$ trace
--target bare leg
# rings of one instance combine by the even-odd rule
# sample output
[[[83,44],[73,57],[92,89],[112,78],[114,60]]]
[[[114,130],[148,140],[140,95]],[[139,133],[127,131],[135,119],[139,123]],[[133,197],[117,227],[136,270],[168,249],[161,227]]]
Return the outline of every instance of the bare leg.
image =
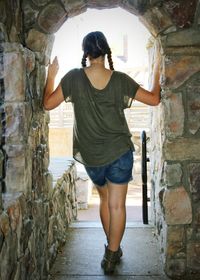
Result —
[[[120,245],[120,243],[124,233],[126,221],[126,206],[125,204],[128,184],[121,185],[108,182],[108,203],[110,214],[109,236],[109,244],[108,248],[112,251],[117,251]]]
[[[99,194],[100,200],[100,209],[99,207],[101,221],[103,228],[107,238],[108,240],[109,234],[110,216],[108,205],[108,189],[106,184],[104,187],[100,187],[96,186],[97,190]]]

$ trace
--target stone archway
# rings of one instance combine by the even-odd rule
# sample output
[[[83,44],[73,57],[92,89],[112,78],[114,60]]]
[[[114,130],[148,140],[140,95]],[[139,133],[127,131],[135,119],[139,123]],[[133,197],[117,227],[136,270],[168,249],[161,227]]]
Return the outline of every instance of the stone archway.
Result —
[[[171,276],[183,276],[191,272],[200,274],[199,263],[200,256],[199,239],[200,208],[198,204],[200,197],[199,179],[200,153],[200,127],[199,116],[200,88],[199,84],[200,74],[200,35],[199,31],[200,19],[200,3],[196,0],[187,1],[175,0],[159,1],[137,0],[115,0],[109,1],[60,0],[52,1],[48,0],[14,1],[0,1],[0,68],[1,116],[2,123],[1,138],[1,184],[6,192],[8,197],[12,195],[15,199],[7,204],[5,196],[0,195],[0,215],[1,229],[0,236],[7,240],[7,244],[17,244],[16,251],[26,247],[28,242],[36,242],[43,233],[47,241],[42,243],[43,248],[52,248],[55,237],[48,235],[48,231],[56,221],[56,216],[52,214],[51,178],[48,172],[48,116],[42,108],[42,97],[45,80],[45,67],[48,63],[54,39],[54,34],[68,18],[83,12],[88,8],[105,9],[119,6],[138,16],[154,37],[160,44],[162,56],[161,74],[162,90],[162,104],[156,109],[152,109],[152,138],[151,165],[155,225],[160,241],[164,267],[167,274]],[[24,252],[21,264],[15,264],[18,273],[26,258],[32,258],[37,268],[33,273],[42,275],[46,273],[49,263],[53,257],[48,255],[45,250],[43,266],[38,268],[36,256],[40,252],[32,245],[30,249]],[[7,253],[14,265],[17,255],[11,255],[4,241],[0,254]],[[24,234],[26,244],[20,245],[19,240]],[[37,214],[43,219],[43,229],[39,223]],[[67,177],[72,184],[73,170]],[[156,50],[152,46],[151,51],[151,57]],[[51,216],[51,223],[46,222],[47,218]],[[65,189],[69,188],[69,184],[65,182]],[[57,242],[62,238],[57,235]],[[34,227],[34,234],[30,233]]]

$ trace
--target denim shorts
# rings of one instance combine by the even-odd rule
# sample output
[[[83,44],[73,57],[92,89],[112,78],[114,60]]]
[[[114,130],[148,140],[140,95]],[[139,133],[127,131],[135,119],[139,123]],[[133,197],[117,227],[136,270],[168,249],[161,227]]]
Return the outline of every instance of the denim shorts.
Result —
[[[132,180],[133,179],[132,175],[133,161],[133,151],[129,150],[121,156],[116,160],[111,163],[104,166],[96,167],[91,167],[85,166],[86,171],[88,175],[94,184],[100,187],[102,187],[107,183],[105,182],[109,181],[116,184],[125,184]]]

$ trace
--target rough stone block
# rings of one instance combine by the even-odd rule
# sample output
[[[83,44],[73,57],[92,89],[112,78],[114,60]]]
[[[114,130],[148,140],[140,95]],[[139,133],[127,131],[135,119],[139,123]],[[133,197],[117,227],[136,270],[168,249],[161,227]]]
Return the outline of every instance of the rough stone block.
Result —
[[[167,233],[167,242],[172,243],[180,242],[184,243],[186,241],[186,237],[185,228],[184,226],[178,226],[174,225],[176,226],[168,226]]]
[[[167,232],[166,253],[168,258],[177,258],[182,259],[186,258],[186,248],[185,243],[186,245],[186,239],[185,228],[182,226],[169,226]]]
[[[140,20],[146,27],[150,32],[152,35],[157,36],[159,33],[172,26],[173,24],[172,20],[163,8],[153,7],[152,9],[148,9],[141,17],[140,15]]]
[[[65,180],[64,179],[61,185],[61,190],[62,188],[65,193],[69,193],[70,191],[70,183],[67,179],[67,181]]]
[[[182,169],[180,164],[169,164],[166,162],[165,161],[164,170],[164,180],[167,185],[168,186],[172,186],[176,184],[181,182],[182,174]]]
[[[48,232],[48,244],[51,245],[55,242],[54,229],[56,226],[56,217],[52,215],[49,219]]]
[[[41,101],[43,97],[43,95],[44,88],[46,81],[46,71],[45,66],[41,66],[38,62],[36,65],[35,72],[36,83],[35,86],[36,86],[35,90],[35,94],[37,94],[37,96]]]
[[[174,138],[178,136],[182,136],[182,135],[184,131],[184,125],[185,117],[184,108],[182,100],[182,94],[180,93],[173,94],[173,93],[166,92],[165,94],[164,92],[164,98],[162,102],[162,103],[164,107],[164,123],[167,137]]]
[[[18,17],[19,21],[18,23],[20,24],[12,24],[11,28],[8,30],[10,31],[8,35],[9,39],[9,41],[15,43],[13,42],[17,43],[15,42],[19,43],[21,42],[20,33],[21,29],[20,22],[20,17],[19,19]]]
[[[51,173],[49,172],[45,172],[44,175],[44,183],[45,187],[44,189],[45,197],[46,195],[48,199],[51,199],[53,188],[53,177]]]
[[[166,86],[170,88],[178,88],[186,82],[191,76],[200,71],[200,56],[193,56],[185,55],[181,56],[169,55],[165,57],[165,62],[164,73],[165,79],[163,79],[163,83],[165,87]]]
[[[8,36],[7,32],[6,27],[3,23],[0,23],[0,42],[3,42],[8,41]]]
[[[4,241],[4,236],[0,228],[0,251],[1,253],[1,249]]]
[[[25,92],[26,74],[25,61],[23,55],[23,53],[17,52],[10,52],[4,54],[4,77],[5,97],[5,101],[24,101],[25,99]]]
[[[120,2],[123,2],[119,0],[109,0],[111,1],[103,0],[88,0],[87,3],[87,7],[90,8],[102,9],[107,8],[113,8],[118,6]]]
[[[181,28],[187,27],[187,28],[191,26],[193,24],[195,12],[196,10],[197,0],[183,1],[179,1],[167,0],[169,1],[164,1],[163,4],[167,12],[168,12],[174,23],[176,25]]]
[[[186,255],[185,244],[181,242],[175,242],[177,243],[168,244],[166,245],[167,249],[166,252],[168,257],[171,258],[180,258],[178,259],[182,258],[182,259],[186,258]]]
[[[17,266],[17,257],[18,245],[17,234],[12,232],[10,232],[6,237],[5,241],[3,244],[2,249],[0,253],[1,264],[0,269],[0,278],[3,279],[8,280],[12,279],[12,274],[16,274],[15,273]]]
[[[3,234],[5,238],[10,232],[11,231],[9,218],[8,214],[6,212],[2,212],[2,214],[0,216],[0,227],[2,234],[3,232]]]
[[[67,12],[68,17],[73,17],[82,13],[86,11],[87,10],[87,6],[86,1],[82,0],[61,0],[65,7],[65,9]]]
[[[199,76],[195,78],[197,79],[193,79],[193,85],[190,84],[187,89],[187,99],[186,103],[188,115],[187,126],[187,128],[191,134],[195,134],[199,131],[200,127],[200,88],[199,84],[200,80],[200,76]],[[192,87],[192,91],[191,89]]]
[[[6,42],[2,44],[3,51],[6,53],[18,53],[23,54],[24,48],[22,44],[21,43],[13,42]]]
[[[29,266],[29,270],[28,270],[31,275],[31,278],[34,279],[34,275],[36,279],[39,278],[38,275],[38,271],[36,270],[35,269],[37,265],[37,261],[38,261],[39,263],[39,259],[37,260],[37,256],[36,255],[37,251],[36,248],[36,244],[37,240],[35,228],[32,232],[31,236],[30,236],[28,244],[28,248],[30,252],[30,259]]]
[[[200,142],[198,138],[178,138],[175,140],[171,141],[169,140],[165,141],[163,148],[163,153],[165,160],[173,161],[192,160],[200,160]]]
[[[12,230],[12,232],[17,232],[17,235],[19,239],[21,235],[22,220],[21,209],[20,204],[18,200],[12,200],[9,202],[9,206],[7,208],[7,212],[9,216],[10,226]]]
[[[59,3],[55,2],[50,4],[49,4],[46,6],[41,10],[37,20],[40,28],[42,30],[46,33],[55,33],[62,25],[67,19],[67,13]]]
[[[194,223],[198,225],[199,227],[200,225],[200,206],[196,206],[198,207],[195,207],[194,216]],[[200,233],[199,235],[199,241],[200,239]]]
[[[1,122],[0,129],[0,137],[2,138],[3,137],[4,129],[5,115],[4,111],[3,113],[3,108],[1,108],[0,111],[1,112],[0,117],[0,124]]]
[[[195,272],[200,271],[200,246],[199,242],[189,242],[187,245],[187,266],[192,270],[197,271]]]
[[[46,34],[43,33],[38,31],[35,29],[31,29],[28,34],[28,36],[26,40],[27,47],[34,51],[37,58],[39,58],[41,63],[44,61],[45,66],[49,61],[53,44],[54,42],[54,35]]]
[[[43,6],[49,3],[51,0],[32,0],[32,1],[35,5],[41,7],[39,6]]]
[[[32,215],[34,220],[34,224],[36,228],[40,228],[43,232],[46,232],[48,227],[48,204],[43,201],[42,199],[37,199],[39,200],[35,200],[32,205]]]
[[[196,25],[200,26],[200,13],[199,11],[196,15]],[[199,10],[200,10],[200,9],[199,8]]]
[[[165,271],[168,276],[173,277],[180,277],[184,275],[185,275],[186,269],[186,260],[184,259],[175,259],[171,258],[173,259],[168,259],[165,266]]]
[[[177,27],[175,26],[171,26],[169,27],[162,32],[163,35],[161,38],[161,41],[164,41],[164,43],[162,43],[163,48],[164,47],[166,43],[166,41],[162,40],[165,38],[166,39],[164,36],[165,35],[170,34],[174,32],[177,32]]]
[[[200,42],[200,40],[199,31],[195,29],[185,29],[167,34],[167,36],[163,36],[161,39],[164,47],[184,47],[199,46]]]
[[[20,261],[18,262],[15,277],[17,279],[23,279],[27,278],[27,275],[33,275],[32,271],[33,272],[31,268],[33,267],[32,261],[32,257],[28,248],[27,247],[23,253],[24,254],[20,257]],[[35,278],[36,280],[36,276],[34,275]]]
[[[189,173],[190,190],[192,193],[196,193],[196,192],[200,191],[200,163],[193,163],[188,165]]]
[[[23,143],[27,141],[28,133],[28,127],[25,109],[26,104],[22,103],[5,103],[4,107],[5,113],[5,134],[6,140],[5,140],[7,144],[19,144]]]
[[[1,89],[1,93],[0,91],[1,96],[0,96],[2,100],[4,97],[4,65],[3,60],[4,62],[3,53],[3,52],[0,52],[0,73]],[[0,50],[1,51],[1,47]]]
[[[9,41],[12,42],[20,42],[22,38],[21,36],[22,30],[22,16],[23,12],[21,8],[21,1],[17,0],[16,1],[12,1],[8,3],[6,0],[6,24],[9,34]]]
[[[24,192],[25,194],[29,194],[31,190],[32,184],[32,162],[30,159],[31,157],[29,147],[26,145],[6,145],[5,148],[8,159],[6,162],[6,180],[5,178],[7,192],[13,193],[14,192]]]
[[[34,69],[35,67],[35,54],[31,51],[30,50],[25,48],[24,51],[25,60],[26,64],[26,70],[29,75]]]
[[[198,201],[200,198],[200,167],[200,163],[192,163],[188,165],[189,178],[190,190],[193,195],[193,199],[196,201]]]
[[[199,242],[200,240],[200,230],[199,225],[195,223],[196,224],[193,224],[188,227],[187,228],[187,242]]]
[[[2,150],[0,150],[0,178],[2,178],[3,172],[3,166],[4,158],[4,154]]]
[[[137,15],[142,14],[146,11],[148,3],[148,1],[144,0],[121,0],[121,2],[119,4],[120,6],[129,12],[134,14]]]
[[[27,46],[33,51],[36,52],[44,52],[44,51],[46,48],[50,39],[52,38],[52,35],[42,33],[35,29],[31,29],[28,34],[26,41]]]
[[[184,187],[180,187],[175,189],[165,190],[163,197],[163,202],[165,220],[168,225],[173,225],[190,224],[192,221],[192,212],[191,201]]]
[[[46,184],[48,182],[46,176],[46,171],[48,171],[44,169],[44,154],[45,150],[40,148],[42,147],[40,146],[41,145],[37,146],[36,150],[33,155],[32,170],[32,183],[33,185],[35,198],[39,199],[41,197],[41,193],[43,195],[47,194],[48,188]]]
[[[0,1],[0,14],[1,22],[5,23],[6,21],[6,15],[7,17],[6,8],[6,2],[4,1]]]
[[[32,28],[35,24],[37,20],[37,17],[39,13],[39,9],[33,5],[32,4],[29,0],[25,0],[24,2],[23,0],[22,6],[23,4],[24,18],[24,25],[25,31],[27,31]]]
[[[2,184],[0,184],[1,189],[0,192],[0,214],[1,214],[3,210],[3,206],[2,195]]]

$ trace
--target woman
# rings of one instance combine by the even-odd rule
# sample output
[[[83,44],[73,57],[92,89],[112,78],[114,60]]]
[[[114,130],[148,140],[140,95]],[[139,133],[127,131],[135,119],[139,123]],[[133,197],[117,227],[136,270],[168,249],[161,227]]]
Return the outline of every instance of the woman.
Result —
[[[124,114],[124,109],[130,107],[134,99],[149,105],[158,105],[160,101],[159,68],[159,62],[155,63],[154,72],[153,85],[151,91],[148,91],[139,86],[134,80],[124,73],[116,71],[114,71],[111,51],[107,41],[103,33],[97,31],[89,33],[83,40],[82,46],[83,50],[82,68],[69,71],[62,79],[58,86],[54,91],[54,80],[59,68],[57,58],[55,58],[53,62],[49,67],[43,102],[44,107],[47,111],[53,109],[65,100],[66,102],[70,101],[73,105],[75,118],[73,132],[73,157],[78,161],[84,164],[86,171],[96,187],[100,197],[100,214],[101,220],[108,242],[101,265],[105,273],[112,273],[123,254],[120,245],[125,230],[126,214],[125,202],[126,198],[128,183],[132,178],[133,156],[134,147]],[[105,58],[106,54],[109,62],[110,69],[105,68]],[[89,59],[89,66],[86,68],[86,60]]]

